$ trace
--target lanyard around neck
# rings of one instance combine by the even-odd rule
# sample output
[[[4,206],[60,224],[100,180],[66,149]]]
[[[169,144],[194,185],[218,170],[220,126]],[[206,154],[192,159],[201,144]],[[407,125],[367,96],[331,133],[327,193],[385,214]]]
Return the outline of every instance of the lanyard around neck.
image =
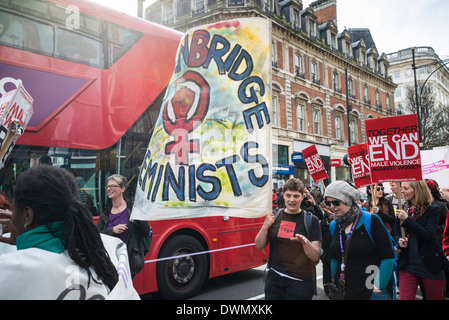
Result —
[[[342,273],[344,271],[345,263],[345,249],[347,246],[357,225],[360,218],[360,216],[359,214],[356,220],[353,224],[347,237],[345,240],[344,244],[343,245],[342,235],[342,231],[340,228],[339,233],[339,237],[341,253],[342,258],[341,269]]]

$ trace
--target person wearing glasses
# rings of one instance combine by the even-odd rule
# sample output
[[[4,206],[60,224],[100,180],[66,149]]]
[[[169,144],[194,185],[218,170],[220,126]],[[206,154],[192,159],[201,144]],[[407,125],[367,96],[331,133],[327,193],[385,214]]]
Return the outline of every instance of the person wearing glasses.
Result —
[[[391,293],[387,289],[392,275],[395,258],[388,232],[377,215],[369,214],[362,214],[362,210],[358,203],[361,198],[361,193],[353,186],[345,181],[335,181],[326,188],[324,196],[326,205],[334,214],[335,221],[329,252],[331,259],[331,271],[335,286],[339,286],[341,294],[345,300],[391,300]],[[366,225],[365,218],[370,220],[369,234]]]
[[[375,194],[376,204],[373,206],[374,201],[373,196],[371,193],[371,189],[369,186],[366,188],[367,196],[367,201],[363,206],[370,212],[377,214],[381,219],[384,223],[391,235],[393,235],[394,226],[396,221],[396,217],[394,208],[392,202],[385,197],[384,188],[382,183],[374,185],[373,189]]]
[[[135,220],[130,222],[130,217],[132,209],[131,204],[125,200],[124,195],[127,185],[127,178],[119,174],[115,174],[108,177],[106,189],[110,203],[100,215],[97,226],[101,233],[119,238],[127,245],[129,259],[131,272],[133,278],[143,269],[144,263],[144,251],[142,238],[144,238],[151,234],[151,229],[148,222]]]

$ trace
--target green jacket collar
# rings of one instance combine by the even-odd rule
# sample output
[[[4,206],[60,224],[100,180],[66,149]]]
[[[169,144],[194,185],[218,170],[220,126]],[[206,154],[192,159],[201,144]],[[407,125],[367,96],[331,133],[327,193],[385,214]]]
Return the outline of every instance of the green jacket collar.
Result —
[[[56,253],[62,253],[66,249],[62,242],[60,237],[62,229],[63,221],[59,221],[48,224],[57,236],[54,235],[46,225],[41,225],[33,229],[22,234],[16,238],[16,242],[17,250],[22,250],[30,248],[37,248],[48,251]]]

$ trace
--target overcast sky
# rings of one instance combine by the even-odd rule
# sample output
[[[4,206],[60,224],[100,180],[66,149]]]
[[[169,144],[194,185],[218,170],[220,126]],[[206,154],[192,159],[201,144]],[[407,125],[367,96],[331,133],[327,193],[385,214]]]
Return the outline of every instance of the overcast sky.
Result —
[[[416,46],[432,46],[442,60],[449,58],[449,0],[443,0],[337,0],[337,15],[339,32],[343,30],[345,26],[349,28],[369,28],[379,53],[384,52],[388,54],[399,50]],[[93,0],[133,15],[137,15],[137,0]],[[303,7],[306,8],[313,0],[303,0]],[[151,4],[155,0],[146,0],[144,6]]]

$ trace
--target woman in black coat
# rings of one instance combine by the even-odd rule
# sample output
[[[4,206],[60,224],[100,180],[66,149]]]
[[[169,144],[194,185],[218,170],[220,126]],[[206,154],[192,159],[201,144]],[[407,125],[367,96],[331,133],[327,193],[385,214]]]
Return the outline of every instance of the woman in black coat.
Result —
[[[401,210],[397,210],[397,214],[398,220],[395,226],[395,234],[400,250],[398,264],[398,268],[400,272],[399,279],[400,300],[415,300],[416,290],[420,280],[424,284],[427,300],[443,300],[444,279],[445,279],[443,270],[447,267],[448,262],[444,255],[441,246],[436,242],[435,235],[438,224],[440,212],[440,208],[436,205],[432,205],[433,199],[427,186],[425,181],[415,181],[411,182],[403,182],[401,190],[403,196],[407,204],[407,211]],[[401,227],[404,228],[406,236],[404,238],[401,233]]]
[[[130,217],[132,209],[131,205],[124,199],[123,195],[126,189],[127,183],[127,179],[123,176],[115,174],[108,177],[106,190],[111,203],[100,215],[97,225],[100,232],[111,236],[119,237],[127,246],[131,274],[133,278],[143,269],[145,252],[143,239],[148,237],[151,233],[151,229],[148,222],[135,220],[131,222]]]

